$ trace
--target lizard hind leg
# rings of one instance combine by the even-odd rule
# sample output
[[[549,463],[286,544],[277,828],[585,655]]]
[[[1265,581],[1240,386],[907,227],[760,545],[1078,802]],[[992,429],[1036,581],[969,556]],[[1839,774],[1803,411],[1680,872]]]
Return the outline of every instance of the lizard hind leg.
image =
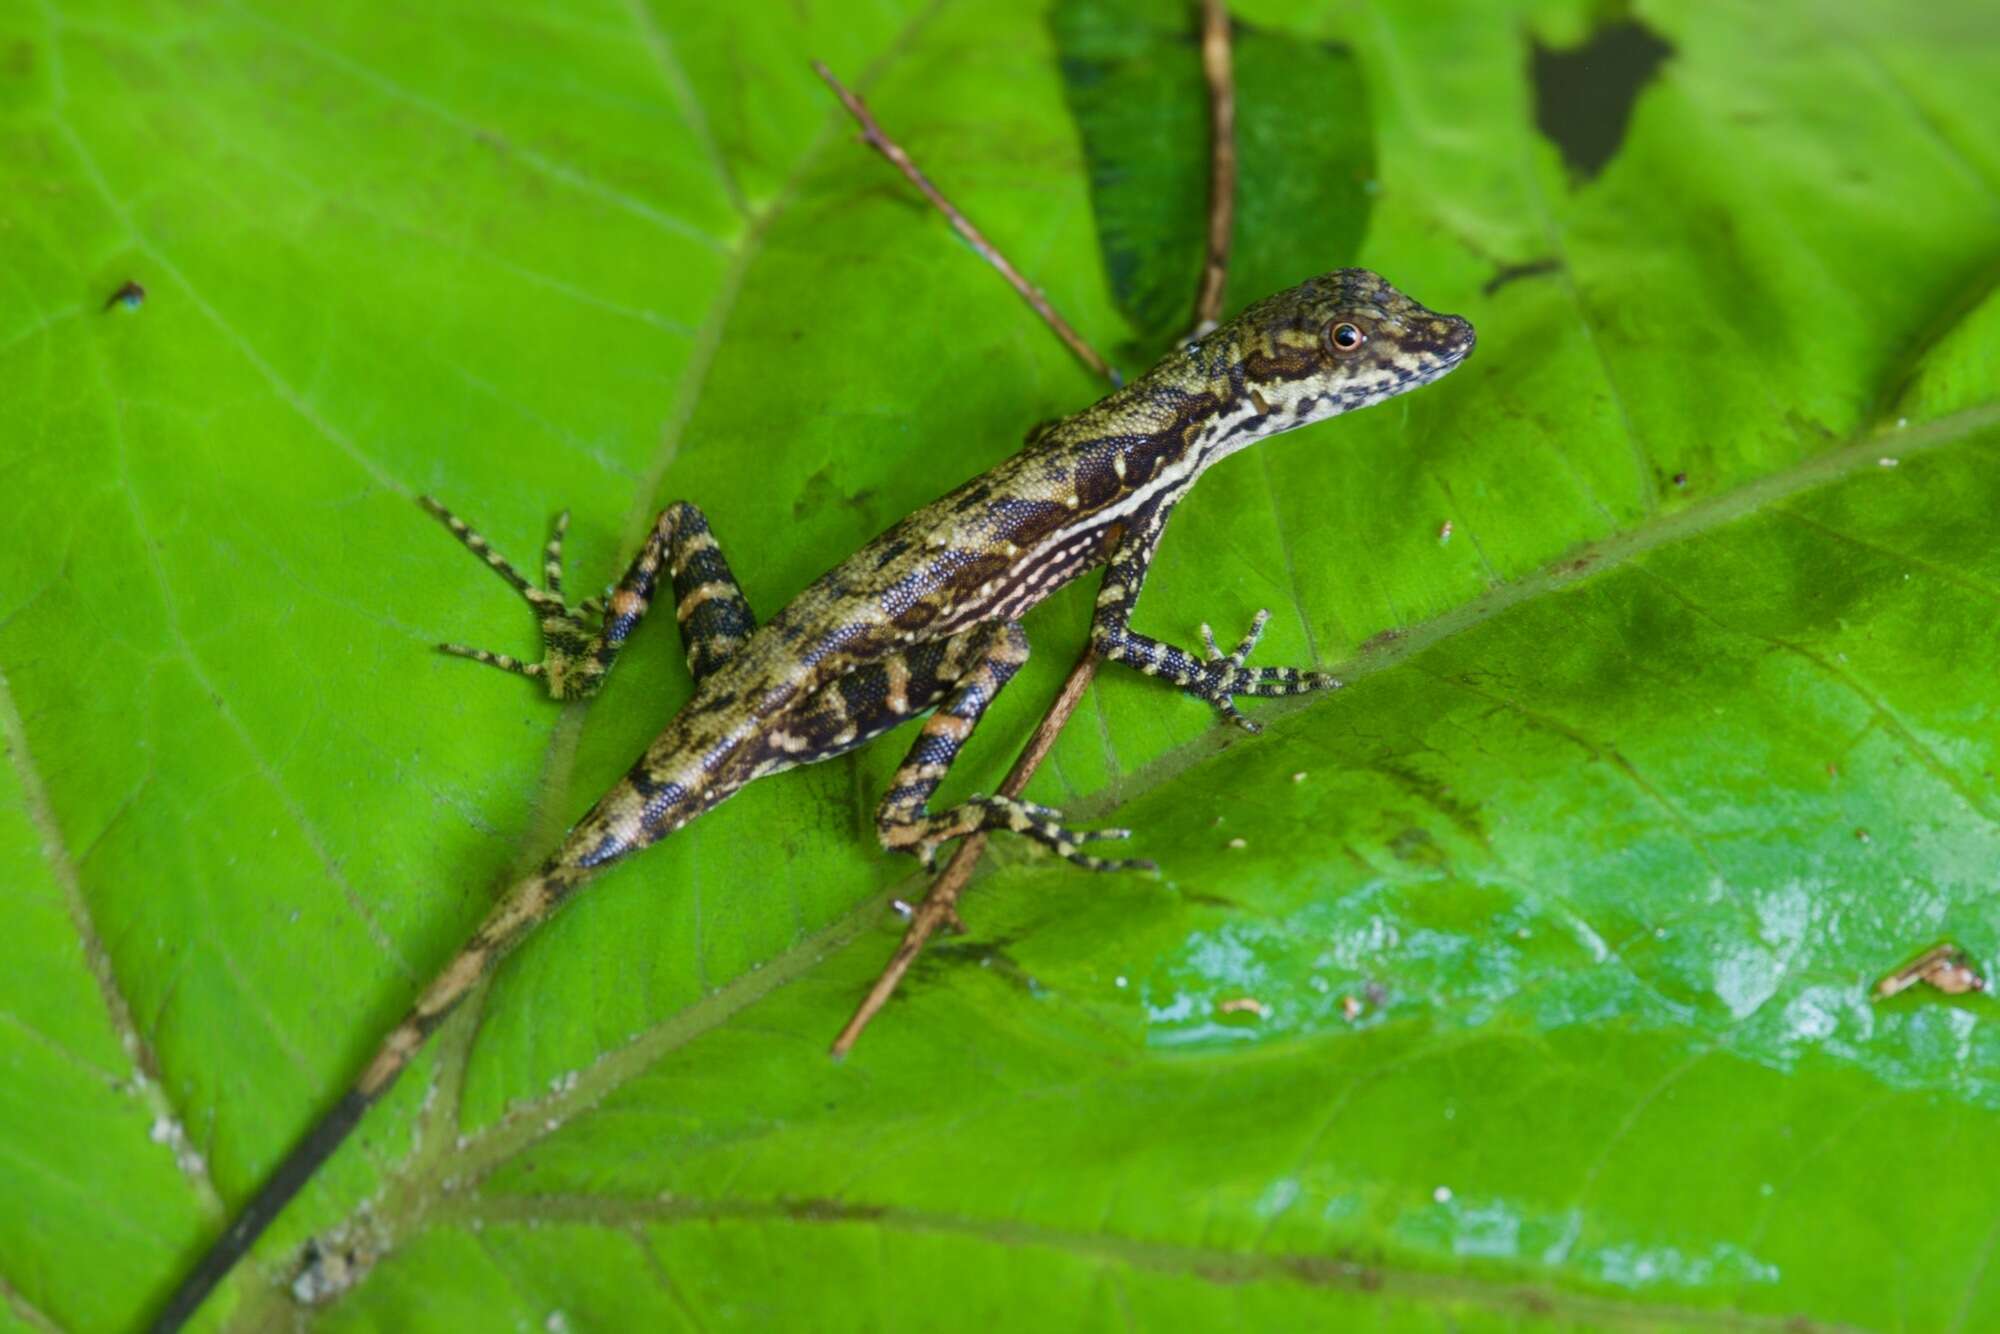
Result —
[[[1085,869],[1107,871],[1156,868],[1150,861],[1099,858],[1081,850],[1086,843],[1130,837],[1124,828],[1081,831],[1067,828],[1059,811],[1011,797],[976,795],[942,812],[929,812],[928,803],[986,708],[1029,656],[1027,636],[1018,623],[1007,622],[979,632],[982,638],[967,645],[969,658],[944,701],[924,724],[877,810],[877,833],[884,848],[916,855],[927,869],[933,867],[940,844],[981,831],[1006,831],[1025,835]]]
[[[688,667],[697,684],[728,660],[757,629],[757,621],[699,507],[682,500],[664,509],[655,525],[655,537],[664,539],[676,605],[676,619],[681,633]]]

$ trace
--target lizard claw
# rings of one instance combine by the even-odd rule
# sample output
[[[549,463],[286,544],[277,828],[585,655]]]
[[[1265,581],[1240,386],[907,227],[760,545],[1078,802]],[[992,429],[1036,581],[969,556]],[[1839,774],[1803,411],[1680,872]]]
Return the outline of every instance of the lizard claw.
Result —
[[[1270,617],[1269,609],[1259,609],[1253,618],[1252,624],[1233,651],[1225,655],[1219,647],[1209,624],[1205,622],[1200,625],[1199,631],[1206,648],[1208,659],[1212,662],[1226,662],[1232,666],[1243,667],[1249,654],[1260,640]]]

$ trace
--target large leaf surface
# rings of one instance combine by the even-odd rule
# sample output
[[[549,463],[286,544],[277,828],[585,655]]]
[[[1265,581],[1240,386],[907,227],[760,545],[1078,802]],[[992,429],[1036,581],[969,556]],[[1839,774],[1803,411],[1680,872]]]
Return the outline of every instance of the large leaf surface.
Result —
[[[1260,660],[1341,663],[1348,690],[1262,711],[1268,734],[1241,742],[1150,682],[1107,672],[1033,792],[1136,827],[1165,876],[1092,880],[1005,845],[968,906],[975,935],[935,951],[846,1065],[820,1052],[895,938],[886,896],[914,889],[872,845],[869,814],[898,747],[767,783],[599,884],[524,948],[290,1211],[213,1313],[246,1324],[280,1309],[297,1244],[325,1228],[384,1258],[322,1318],[332,1327],[930,1326],[936,1314],[1054,1324],[1753,1324],[1792,1315],[1878,1328],[1980,1328],[2000,1307],[1993,1204],[2000,1041],[1984,999],[1867,1001],[1871,978],[1940,936],[2000,955],[2000,549],[2000,159],[1994,22],[1976,6],[1639,7],[1670,47],[1601,168],[1578,172],[1538,127],[1532,51],[1583,44],[1595,6],[1351,6],[1242,5],[1271,39],[1344,42],[1361,76],[1378,172],[1360,259],[1481,329],[1476,360],[1423,395],[1266,446],[1217,470],[1177,515],[1140,608],[1140,627],[1179,639],[1276,610]],[[669,629],[651,627],[587,713],[428,650],[440,638],[528,648],[520,608],[410,502],[435,490],[524,559],[566,503],[576,584],[608,578],[659,502],[696,498],[766,610],[881,527],[1095,392],[1049,337],[862,148],[803,69],[810,54],[867,83],[879,114],[1079,326],[1121,342],[1119,277],[1101,263],[1079,113],[1042,16],[998,3],[793,10],[182,6],[46,2],[0,14],[0,364],[10,521],[0,585],[6,922],[0,945],[0,1310],[22,1327],[121,1328],[150,1306],[329,1099],[501,885],[612,779],[687,690]],[[1030,618],[1039,656],[996,710],[953,788],[991,787],[1083,634],[1087,588]],[[1296,219],[1300,273],[1339,260],[1311,217]],[[131,278],[146,303],[99,310]]]

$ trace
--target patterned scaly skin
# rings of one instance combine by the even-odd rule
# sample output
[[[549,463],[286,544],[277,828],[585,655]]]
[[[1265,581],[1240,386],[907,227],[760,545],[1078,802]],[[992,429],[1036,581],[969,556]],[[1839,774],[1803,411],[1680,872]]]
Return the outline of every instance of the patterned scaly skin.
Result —
[[[882,845],[932,863],[941,844],[983,829],[1018,832],[1091,870],[1147,866],[1092,857],[1082,846],[1127,832],[1069,830],[1056,811],[1008,798],[982,795],[938,813],[927,804],[979,717],[1029,655],[1019,617],[1058,588],[1097,565],[1109,564],[1093,617],[1092,640],[1103,656],[1165,679],[1253,731],[1232,698],[1287,695],[1339,685],[1324,673],[1245,665],[1265,617],[1226,655],[1203,626],[1203,657],[1133,632],[1128,622],[1168,515],[1206,468],[1257,440],[1407,392],[1444,375],[1471,353],[1475,334],[1466,320],[1429,311],[1368,270],[1335,270],[1263,301],[1165,358],[1141,378],[1077,414],[1037,429],[1023,451],[897,524],[821,578],[760,629],[699,510],[683,501],[666,508],[622,582],[604,598],[568,607],[561,595],[562,517],[544,555],[545,591],[531,585],[464,523],[427,497],[424,504],[522,594],[541,620],[545,658],[532,664],[450,643],[442,649],[542,680],[557,700],[594,694],[667,572],[696,690],[688,703],[534,875],[512,888],[386,1039],[354,1088],[293,1153],[178,1293],[159,1327],[174,1328],[400,1073],[432,1030],[510,948],[594,872],[669,835],[761,776],[844,753],[931,709],[877,814]]]

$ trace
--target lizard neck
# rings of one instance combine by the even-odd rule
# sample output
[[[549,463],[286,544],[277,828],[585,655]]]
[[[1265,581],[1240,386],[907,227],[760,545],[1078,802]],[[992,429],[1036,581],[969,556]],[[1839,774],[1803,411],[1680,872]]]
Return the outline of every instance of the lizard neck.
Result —
[[[1072,466],[1079,518],[1093,520],[1173,505],[1209,466],[1246,446],[1291,426],[1289,395],[1280,392],[1277,401],[1250,382],[1244,357],[1232,339],[1215,335],[1177,347],[1137,380],[1051,428],[1029,454],[1046,452]]]

